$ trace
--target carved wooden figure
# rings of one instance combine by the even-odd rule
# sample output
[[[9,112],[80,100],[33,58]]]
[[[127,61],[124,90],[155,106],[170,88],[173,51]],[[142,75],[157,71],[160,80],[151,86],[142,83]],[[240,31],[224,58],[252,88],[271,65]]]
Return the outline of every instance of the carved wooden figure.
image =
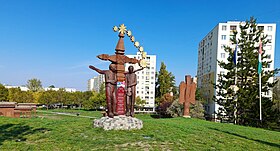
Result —
[[[128,68],[128,72],[125,73],[126,81],[126,115],[134,117],[134,108],[135,100],[136,92],[135,94],[137,82],[137,77],[135,73],[136,72],[137,72],[144,69],[145,68],[141,68],[136,70],[135,71],[133,66],[129,66]]]
[[[190,75],[186,75],[185,78],[185,82],[182,81],[179,86],[179,103],[184,104],[184,111],[183,116],[186,117],[190,117],[190,103],[195,104],[195,98],[196,86],[196,82]]]
[[[116,110],[116,102],[117,104],[116,95],[116,86],[117,80],[115,72],[116,71],[115,66],[114,64],[110,64],[109,69],[110,70],[101,70],[95,67],[90,65],[89,68],[90,68],[96,71],[100,74],[104,74],[105,76],[105,81],[106,95],[107,111],[107,115],[110,117],[114,117],[114,115],[118,115],[117,111]]]

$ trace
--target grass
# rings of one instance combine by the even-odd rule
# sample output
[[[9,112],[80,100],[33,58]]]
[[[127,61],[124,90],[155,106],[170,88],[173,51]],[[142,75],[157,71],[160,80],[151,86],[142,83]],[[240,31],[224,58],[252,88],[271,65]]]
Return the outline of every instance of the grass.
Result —
[[[155,119],[148,115],[140,114],[136,117],[144,121],[144,128],[140,130],[126,131],[105,131],[101,129],[92,127],[92,120],[94,119],[62,115],[58,115],[51,113],[40,112],[38,118],[14,118],[0,117],[0,150],[64,150],[151,150],[280,150],[280,132],[266,130],[258,128],[246,127],[228,124],[215,123],[196,119],[177,118],[159,119]],[[100,117],[102,113],[94,111],[70,110],[50,110],[47,112],[69,112],[74,114],[78,112],[83,116]]]

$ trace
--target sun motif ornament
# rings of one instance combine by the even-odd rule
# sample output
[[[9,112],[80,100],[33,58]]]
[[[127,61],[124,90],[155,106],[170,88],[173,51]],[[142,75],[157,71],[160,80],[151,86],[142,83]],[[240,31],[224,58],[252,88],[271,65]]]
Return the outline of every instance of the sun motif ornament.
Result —
[[[139,65],[144,68],[148,66],[147,65],[146,58],[147,54],[148,53],[144,52],[144,49],[142,45],[141,47],[139,42],[135,40],[135,38],[132,34],[131,30],[127,30],[125,25],[123,24],[122,23],[119,27],[115,26],[113,27],[113,31],[115,32],[119,32],[119,33],[124,35],[125,33],[129,38],[130,36],[130,40],[138,50],[140,52],[141,56],[141,58],[139,62]]]
[[[145,51],[144,50],[144,49],[141,45],[139,48],[140,53],[141,52]]]
[[[125,34],[127,30],[126,31],[126,26],[123,24],[121,24],[119,28],[119,32],[122,34]]]
[[[134,44],[134,45],[137,49],[140,45],[140,44],[137,40]]]
[[[146,52],[142,52],[141,56],[144,60],[145,58],[146,60],[147,54]]]
[[[133,36],[130,37],[131,42],[135,42],[135,37]]]
[[[131,37],[132,35],[132,33],[129,29],[127,32],[128,37]]]
[[[114,32],[117,32],[118,31],[118,27],[116,26],[114,26],[113,29]]]
[[[140,66],[144,68],[147,67],[147,63],[146,60],[142,59],[141,58],[139,65],[140,63]]]

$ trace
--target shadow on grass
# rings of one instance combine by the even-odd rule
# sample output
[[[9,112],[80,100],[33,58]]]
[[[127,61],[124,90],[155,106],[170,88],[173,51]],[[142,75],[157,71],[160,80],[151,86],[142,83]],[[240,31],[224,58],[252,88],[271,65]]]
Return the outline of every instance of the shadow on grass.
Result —
[[[166,115],[154,114],[149,115],[153,118],[159,119],[160,118],[173,118],[169,115]]]
[[[4,141],[14,141],[19,142],[26,141],[26,140],[25,136],[31,134],[40,133],[44,133],[49,130],[45,128],[35,128],[35,129],[27,125],[21,124],[3,124],[5,125],[0,125],[0,146],[2,145]]]
[[[223,130],[218,129],[216,128],[212,128],[210,127],[209,129],[221,132],[232,135],[242,138],[257,142],[267,145],[274,147],[276,147],[280,148],[280,144],[278,144],[274,143],[261,140],[252,138],[250,138],[246,136],[231,132]]]

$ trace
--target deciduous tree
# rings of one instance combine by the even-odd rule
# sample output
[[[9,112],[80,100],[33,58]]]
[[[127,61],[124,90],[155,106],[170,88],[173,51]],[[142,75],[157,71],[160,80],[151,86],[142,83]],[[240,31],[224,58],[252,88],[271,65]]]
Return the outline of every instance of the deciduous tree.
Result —
[[[31,79],[27,81],[27,85],[26,85],[28,89],[34,92],[36,92],[42,89],[42,84],[40,80],[35,78]]]
[[[0,101],[8,101],[8,97],[9,93],[7,88],[4,88],[6,87],[1,84],[0,85]]]

